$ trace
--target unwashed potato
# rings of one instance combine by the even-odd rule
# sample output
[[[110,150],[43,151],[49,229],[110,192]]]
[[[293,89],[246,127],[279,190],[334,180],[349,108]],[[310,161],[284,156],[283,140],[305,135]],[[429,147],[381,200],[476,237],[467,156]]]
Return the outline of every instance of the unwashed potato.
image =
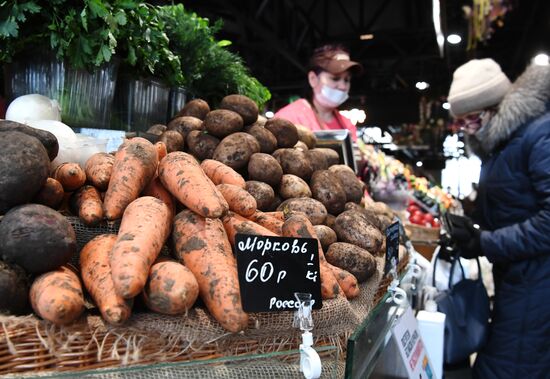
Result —
[[[221,102],[219,108],[233,111],[237,113],[242,117],[244,125],[249,125],[254,123],[258,118],[259,111],[257,104],[253,100],[246,96],[237,94],[233,94],[224,97]]]
[[[210,111],[210,108],[207,102],[201,99],[194,99],[187,103],[186,103],[184,107],[180,110],[176,116],[177,117],[185,116],[189,116],[197,118],[203,120]]]
[[[258,141],[251,135],[243,132],[238,132],[229,135],[221,140],[215,150],[212,158],[219,161],[236,170],[240,169],[247,166],[250,158],[254,153],[258,153],[260,149]]]
[[[337,242],[337,236],[335,232],[329,227],[325,225],[314,225],[314,227],[317,237],[321,243],[323,250],[323,251],[327,251],[331,244]]]
[[[308,150],[308,148],[306,144],[302,141],[298,141],[294,147],[296,149],[298,149],[304,151],[304,152]]]
[[[188,133],[193,130],[203,130],[203,121],[198,118],[190,116],[181,116],[175,118],[168,123],[167,128],[169,130],[175,130],[181,133],[184,139],[185,139]]]
[[[192,154],[196,158],[200,160],[211,159],[213,156],[214,152],[220,141],[217,137],[213,136],[202,131],[195,130],[188,133],[186,140],[187,148],[188,152]]]
[[[346,211],[351,210],[356,211],[362,214],[365,219],[374,226],[381,231],[386,230],[382,226],[379,215],[370,208],[366,208],[358,204],[352,202],[348,202],[345,206]]]
[[[266,122],[265,127],[267,129],[276,137],[278,146],[280,148],[289,148],[294,146],[298,141],[298,131],[293,123],[285,119],[276,117],[270,119]]]
[[[277,149],[277,141],[274,135],[270,131],[256,123],[246,127],[244,129],[245,132],[250,134],[255,137],[258,141],[260,146],[260,152],[270,154]]]
[[[306,156],[309,160],[311,164],[313,172],[319,170],[325,170],[329,168],[328,162],[325,153],[317,149],[311,149],[304,152]]]
[[[346,200],[349,202],[359,203],[363,196],[365,185],[362,181],[358,179],[354,171],[350,167],[346,165],[342,165],[338,164],[329,167],[329,171],[334,174],[341,183],[344,189],[346,196]]]
[[[331,244],[325,255],[327,261],[331,264],[346,270],[355,276],[360,283],[365,281],[373,275],[377,268],[376,260],[373,255],[366,250],[352,244],[343,242],[336,242]]]
[[[320,202],[312,198],[303,197],[301,198],[294,198],[288,199],[284,201],[278,206],[277,211],[281,211],[286,212],[296,211],[305,213],[308,218],[313,225],[318,225],[324,223],[327,216],[327,211],[324,205]]]
[[[340,214],[345,208],[346,198],[346,194],[344,189],[336,177],[329,170],[319,170],[314,172],[311,178],[310,185],[313,197],[323,203],[329,213],[336,215]]]
[[[271,155],[263,153],[254,153],[250,158],[248,164],[248,176],[250,180],[260,181],[268,184],[274,187],[278,186],[283,175],[283,171],[278,161]]]
[[[283,174],[290,174],[295,175],[307,181],[310,179],[313,172],[313,169],[311,163],[306,154],[302,151],[298,149],[290,148],[285,148],[283,149],[277,149],[274,153],[273,151],[273,156],[278,160],[283,170]]]
[[[306,197],[311,197],[312,195],[311,191],[308,184],[304,180],[299,177],[295,175],[290,174],[286,174],[282,176],[279,186],[279,194],[283,199]]]
[[[307,145],[308,149],[314,149],[317,143],[317,138],[314,133],[314,132],[305,126],[299,124],[295,124],[296,129],[297,128],[299,140],[303,142]]]
[[[246,190],[256,199],[257,207],[260,211],[269,211],[274,200],[275,194],[273,188],[269,185],[265,183],[257,181],[250,180],[246,182]]]
[[[318,151],[323,154],[324,154],[325,158],[326,158],[327,164],[329,167],[336,164],[340,164],[340,158],[337,151],[334,150],[330,148],[321,148],[317,147],[313,149],[310,149],[310,151]]]
[[[153,124],[147,131],[147,133],[159,136],[166,130],[167,130],[167,126],[163,124]]]
[[[239,114],[233,111],[225,109],[217,109],[208,113],[204,121],[204,129],[210,134],[219,138],[223,138],[233,133],[242,131],[243,127],[243,119]]]
[[[159,141],[163,142],[166,146],[167,154],[175,151],[183,151],[184,147],[184,139],[183,135],[179,132],[175,130],[165,130],[159,137]]]
[[[334,227],[336,216],[335,216],[331,214],[327,214],[327,216],[325,220],[324,225],[328,226],[329,227],[334,230]]]
[[[336,217],[334,224],[334,229],[338,237],[338,241],[350,243],[365,249],[374,254],[379,251],[384,239],[382,233],[365,218],[358,212],[353,210],[349,210],[343,212]]]

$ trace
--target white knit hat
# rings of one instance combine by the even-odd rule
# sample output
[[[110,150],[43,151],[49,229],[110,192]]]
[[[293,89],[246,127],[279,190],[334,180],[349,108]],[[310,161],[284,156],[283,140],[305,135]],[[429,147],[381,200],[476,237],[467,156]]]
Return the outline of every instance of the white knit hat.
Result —
[[[512,85],[510,81],[507,77],[501,70],[500,66],[493,59],[487,58],[485,59],[475,59],[468,62],[457,68],[453,75],[453,80],[449,92],[448,99],[451,114],[458,117],[475,111],[479,111],[495,105],[499,103],[510,89]]]

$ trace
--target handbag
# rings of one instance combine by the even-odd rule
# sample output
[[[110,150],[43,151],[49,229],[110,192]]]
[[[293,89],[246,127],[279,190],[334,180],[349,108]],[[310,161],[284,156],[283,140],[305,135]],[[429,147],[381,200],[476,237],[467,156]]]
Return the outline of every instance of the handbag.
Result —
[[[449,288],[439,293],[434,299],[437,305],[438,310],[446,315],[444,329],[444,363],[453,364],[464,361],[471,354],[480,350],[486,342],[490,312],[489,298],[482,280],[480,261],[476,258],[479,271],[478,279],[466,279],[458,254],[453,258],[449,278]],[[453,284],[452,278],[456,261],[460,265],[463,279]],[[433,281],[435,287],[435,266],[434,264]]]

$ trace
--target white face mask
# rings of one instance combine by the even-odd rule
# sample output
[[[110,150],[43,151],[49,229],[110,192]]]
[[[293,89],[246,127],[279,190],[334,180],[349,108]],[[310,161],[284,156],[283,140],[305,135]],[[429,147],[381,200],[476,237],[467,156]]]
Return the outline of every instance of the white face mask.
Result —
[[[315,94],[317,101],[322,105],[331,108],[335,108],[339,106],[347,100],[349,96],[348,92],[332,88],[327,86],[328,85],[323,85],[320,92]]]

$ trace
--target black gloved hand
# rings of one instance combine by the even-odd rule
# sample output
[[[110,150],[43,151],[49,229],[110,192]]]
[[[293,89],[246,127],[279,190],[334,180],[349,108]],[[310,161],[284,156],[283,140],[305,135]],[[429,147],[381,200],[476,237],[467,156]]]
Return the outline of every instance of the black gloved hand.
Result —
[[[469,218],[447,213],[445,216],[445,223],[452,240],[455,242],[460,251],[460,256],[467,259],[472,259],[482,255],[481,244],[480,240],[481,234],[481,230],[473,225],[473,223]]]

